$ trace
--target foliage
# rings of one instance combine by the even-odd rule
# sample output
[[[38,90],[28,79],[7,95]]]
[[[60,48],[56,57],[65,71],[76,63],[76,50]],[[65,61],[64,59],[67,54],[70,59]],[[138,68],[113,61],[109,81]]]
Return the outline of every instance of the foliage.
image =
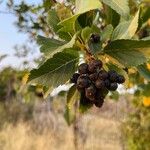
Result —
[[[118,71],[123,73],[129,80],[127,78],[126,86],[128,81],[132,84],[138,84],[138,80],[132,83],[132,76],[129,71],[125,72],[124,69],[127,68],[135,71],[135,74],[141,75],[147,79],[148,73],[140,67],[149,60],[150,56],[149,50],[150,48],[150,42],[149,38],[141,39],[146,35],[140,35],[143,30],[147,30],[149,24],[147,15],[149,10],[145,9],[146,4],[145,0],[139,4],[137,2],[135,7],[135,2],[130,3],[129,5],[127,0],[118,2],[119,1],[113,0],[111,3],[106,0],[99,1],[99,0],[92,2],[89,0],[86,1],[82,0],[80,1],[76,0],[75,3],[69,2],[62,4],[60,4],[57,2],[46,4],[50,9],[48,13],[47,12],[48,9],[45,8],[43,12],[45,14],[47,13],[47,22],[48,28],[44,27],[42,29],[48,29],[53,36],[47,38],[42,36],[38,36],[37,39],[41,52],[44,53],[45,58],[38,68],[31,71],[29,77],[29,82],[35,85],[41,85],[46,88],[51,90],[47,91],[46,95],[53,89],[60,85],[67,84],[71,76],[76,70],[77,65],[80,63],[80,58],[82,54],[84,61],[90,61],[91,58],[97,58],[103,60],[104,68],[108,68],[108,64],[111,65],[115,65]],[[97,43],[90,42],[90,37],[92,33],[100,34],[101,41]],[[108,9],[113,11],[114,15],[111,16],[111,20],[115,20],[112,22],[108,20]],[[132,7],[136,8],[134,12]],[[61,13],[65,10],[65,14]],[[138,70],[140,74],[137,73]],[[114,19],[117,17],[118,19]],[[142,21],[142,17],[144,18]]]
[[[150,128],[150,118],[149,114],[150,102],[150,66],[149,62],[150,56],[150,7],[149,9],[150,2],[147,0],[111,0],[113,1],[105,0],[75,0],[70,0],[60,3],[54,0],[45,0],[41,3],[36,5],[30,5],[23,2],[19,4],[15,4],[13,0],[9,0],[7,4],[10,11],[18,17],[16,24],[19,31],[23,31],[29,34],[31,39],[37,37],[37,43],[39,44],[41,53],[45,55],[43,60],[37,69],[33,69],[30,73],[28,81],[38,87],[30,86],[28,88],[24,88],[23,92],[19,94],[27,101],[36,95],[42,97],[43,94],[48,95],[54,88],[64,84],[71,87],[67,93],[66,112],[65,110],[64,117],[69,125],[74,121],[76,109],[75,106],[79,99],[79,94],[72,85],[68,82],[73,73],[77,71],[77,67],[82,61],[89,62],[91,58],[100,59],[103,61],[105,70],[111,69],[115,70],[126,77],[126,82],[124,87],[135,89],[133,102],[134,104],[133,112],[129,113],[129,119],[124,126],[124,132],[127,139],[127,149],[140,150],[148,150],[150,146],[148,141],[150,138],[149,132]],[[18,74],[15,70],[7,69],[2,72],[0,82],[0,100],[5,101],[8,99],[17,95],[21,85],[21,78],[24,73]],[[90,38],[92,33],[100,35],[101,41],[97,43],[91,43]],[[110,98],[119,100],[119,92],[109,92]],[[89,108],[81,105],[77,108],[81,112],[86,112]],[[6,56],[1,56],[0,61],[5,57]],[[13,74],[19,75],[17,77]],[[7,89],[11,86],[10,90]]]

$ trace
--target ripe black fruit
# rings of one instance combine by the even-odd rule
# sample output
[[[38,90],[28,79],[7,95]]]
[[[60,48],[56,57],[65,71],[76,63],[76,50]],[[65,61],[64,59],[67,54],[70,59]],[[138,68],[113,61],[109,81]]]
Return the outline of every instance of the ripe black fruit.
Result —
[[[77,83],[78,77],[81,75],[77,73],[74,73],[71,79],[70,78],[71,83]]]
[[[104,80],[108,78],[108,74],[105,70],[101,70],[99,73],[98,78],[102,80]]]
[[[85,91],[85,93],[87,98],[93,101],[95,100],[96,88],[93,86],[88,87]]]
[[[99,34],[92,34],[90,38],[91,42],[96,43],[100,42],[100,38]]]
[[[77,81],[77,85],[79,89],[82,88],[87,88],[89,85],[90,84],[90,80],[89,80],[88,76],[84,75],[80,75]]]
[[[111,91],[115,91],[118,87],[118,86],[116,82],[112,83],[111,82],[109,89]]]
[[[102,80],[98,80],[95,82],[95,86],[100,89],[103,89],[105,86],[105,82]]]
[[[98,77],[98,73],[93,73],[89,75],[90,80],[92,81],[96,81]]]
[[[104,89],[98,89],[96,95],[96,99],[104,99],[107,95],[109,92],[107,88],[102,88]]]
[[[105,86],[108,90],[109,88],[111,83],[109,79],[107,79],[103,82],[105,82]]]
[[[125,80],[124,76],[120,75],[118,75],[117,83],[121,84],[125,82]]]
[[[115,82],[117,81],[118,75],[116,71],[110,71],[108,72],[110,81]]]
[[[85,95],[85,92],[81,92],[80,101],[80,105],[85,106],[92,106],[93,105],[93,101],[89,100]]]
[[[89,63],[88,70],[92,73],[93,73],[97,71],[97,70],[102,68],[102,62],[99,60],[93,60]]]
[[[71,83],[75,83],[76,87],[81,94],[80,100],[80,104],[82,104],[82,106],[93,106],[94,103],[96,107],[101,107],[103,104],[105,98],[109,92],[110,91],[115,91],[118,87],[118,83],[120,84],[125,82],[125,78],[121,75],[118,75],[116,71],[112,70],[108,71],[108,72],[102,69],[102,65],[103,65],[102,61],[98,60],[93,60],[88,63],[89,64],[85,63],[81,64],[78,69],[79,73],[74,73],[71,79]]]
[[[100,99],[96,101],[95,100],[95,105],[96,107],[101,108],[103,106],[104,100],[105,99]]]
[[[79,67],[78,69],[80,74],[84,74],[88,73],[88,64],[86,63],[82,63]]]

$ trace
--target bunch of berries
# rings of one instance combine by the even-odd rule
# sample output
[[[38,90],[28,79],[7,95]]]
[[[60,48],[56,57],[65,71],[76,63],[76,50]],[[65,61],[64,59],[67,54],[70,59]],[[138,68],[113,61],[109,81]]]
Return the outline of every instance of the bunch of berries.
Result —
[[[78,71],[80,73],[74,73],[71,79],[71,82],[75,84],[76,84],[77,89],[81,92],[81,97],[80,101],[85,104],[95,104],[96,107],[100,107],[103,105],[104,99],[108,93],[109,91],[113,91],[117,90],[118,86],[118,84],[121,84],[125,82],[125,80],[124,76],[120,75],[115,71],[114,70],[106,71],[102,68],[103,65],[101,61],[99,60],[92,60],[92,61],[87,64],[88,63],[83,63],[79,66]]]

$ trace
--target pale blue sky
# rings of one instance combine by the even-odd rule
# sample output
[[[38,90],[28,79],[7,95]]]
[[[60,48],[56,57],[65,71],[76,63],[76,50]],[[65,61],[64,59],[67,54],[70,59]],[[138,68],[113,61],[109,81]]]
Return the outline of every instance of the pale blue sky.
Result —
[[[21,60],[16,60],[16,58],[12,57],[13,51],[14,53],[13,49],[14,45],[20,43],[18,44],[24,43],[27,39],[28,38],[26,34],[24,33],[19,33],[17,30],[17,29],[14,24],[15,19],[16,19],[14,15],[12,14],[6,14],[0,13],[0,55],[5,53],[10,55],[9,56],[4,62],[3,60],[3,65],[1,62],[0,66],[4,65],[8,65],[13,64],[11,65],[15,66],[19,64]],[[43,0],[24,0],[27,2],[32,4],[36,4],[42,1]],[[4,1],[1,5],[0,3],[0,11],[7,11],[5,7],[5,0]],[[15,0],[16,4],[17,3],[21,2],[21,0]],[[31,44],[32,46],[32,43]]]

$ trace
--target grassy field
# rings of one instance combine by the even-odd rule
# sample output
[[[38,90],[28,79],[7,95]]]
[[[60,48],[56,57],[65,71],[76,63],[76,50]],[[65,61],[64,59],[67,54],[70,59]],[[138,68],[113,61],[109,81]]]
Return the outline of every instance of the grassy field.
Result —
[[[47,128],[41,132],[37,132],[36,129],[32,127],[32,122],[21,122],[21,121],[14,125],[10,124],[5,125],[0,132],[0,150],[60,150],[58,149],[65,150],[74,150],[74,137],[73,126],[68,127],[61,114],[57,114],[56,122],[54,122],[54,126]],[[103,108],[100,110],[94,108],[87,114],[83,116],[79,119],[78,124],[79,128],[78,135],[78,148],[81,150],[122,150],[121,136],[121,132],[119,130],[120,124],[120,120],[124,119],[121,116],[122,109],[119,103],[111,102],[106,102]]]

